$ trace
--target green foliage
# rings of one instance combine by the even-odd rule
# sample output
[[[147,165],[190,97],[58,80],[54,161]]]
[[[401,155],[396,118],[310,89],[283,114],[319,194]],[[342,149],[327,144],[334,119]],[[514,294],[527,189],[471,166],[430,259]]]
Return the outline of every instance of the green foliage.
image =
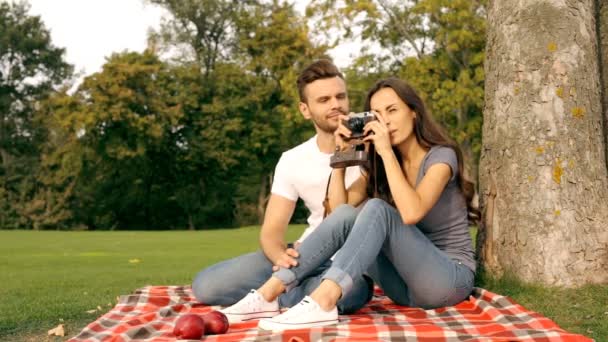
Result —
[[[222,113],[238,119],[241,126],[238,149],[241,153],[238,166],[224,175],[231,178],[236,187],[233,193],[234,216],[237,224],[260,222],[269,191],[274,167],[282,151],[300,142],[312,133],[310,125],[305,123],[297,111],[297,98],[294,87],[297,72],[307,63],[323,54],[325,46],[314,46],[309,39],[307,23],[295,13],[293,6],[285,2],[241,1],[229,1],[223,0],[178,2],[167,0],[152,1],[166,8],[171,14],[160,31],[153,35],[160,45],[172,47],[179,43],[186,47],[194,58],[174,62],[180,64],[195,62],[203,70],[208,88],[206,101],[210,105],[206,108],[217,114]]]
[[[249,2],[236,6],[234,2],[220,0],[201,3],[196,1],[182,2],[158,1],[172,13],[161,32],[152,35],[157,41],[143,53],[126,52],[110,56],[102,71],[87,77],[73,94],[61,91],[39,105],[37,122],[47,133],[40,152],[42,161],[28,190],[32,198],[16,215],[28,226],[38,229],[168,229],[213,227],[258,222],[263,214],[275,164],[284,150],[302,141],[312,128],[296,114],[297,99],[294,88],[296,72],[312,59],[322,55],[325,48],[315,46],[309,40],[306,22],[286,3],[261,3]],[[158,55],[157,44],[167,46],[190,43],[201,59],[163,62]],[[221,37],[215,35],[215,23],[228,29]],[[199,47],[200,37],[216,43]],[[228,47],[211,54],[214,44]],[[219,8],[226,9],[225,13],[215,12]]]
[[[350,91],[353,96],[353,108],[360,108],[367,89],[379,78],[395,75],[406,80],[419,91],[434,117],[445,126],[452,137],[462,146],[470,165],[470,176],[475,180],[475,171],[481,145],[481,128],[484,79],[483,66],[485,42],[485,1],[461,0],[431,0],[409,1],[363,0],[341,2],[334,0],[313,0],[307,10],[308,16],[319,23],[319,32],[335,27],[340,29],[344,38],[360,38],[364,45],[362,52],[347,72]]]
[[[219,60],[226,62],[234,60],[235,48],[238,44],[237,37],[239,17],[258,6],[257,1],[253,0],[146,0],[150,3],[158,5],[164,8],[171,14],[170,18],[165,18],[160,31],[152,33],[151,40],[157,42],[163,50],[180,51],[175,61],[179,63],[194,63],[200,66],[205,76],[206,81],[213,81],[212,74]]]
[[[241,153],[236,147],[236,137],[241,131],[239,119],[217,110],[213,104],[203,105],[204,91],[199,73],[193,67],[171,66],[162,62],[152,52],[115,54],[111,57],[101,72],[88,77],[73,95],[64,94],[54,99],[51,105],[52,120],[48,120],[48,125],[57,128],[57,135],[71,137],[57,146],[51,146],[43,175],[51,178],[50,183],[59,188],[63,187],[64,180],[60,175],[65,174],[75,182],[77,195],[71,205],[75,221],[66,223],[80,223],[92,229],[129,228],[176,228],[199,225],[211,220],[208,211],[222,211],[217,213],[230,218],[231,208],[219,207],[212,204],[202,209],[204,200],[221,197],[219,191],[226,191],[219,176],[235,165]]]
[[[479,152],[483,89],[484,1],[419,0],[415,1],[365,0],[351,1],[313,0],[308,8],[309,22],[295,12],[292,3],[278,0],[146,0],[169,11],[159,31],[150,33],[148,49],[144,53],[122,52],[109,57],[101,72],[88,76],[73,94],[57,87],[72,71],[62,59],[63,50],[50,45],[49,35],[38,18],[27,16],[28,5],[0,3],[0,48],[2,68],[0,91],[0,228],[69,229],[191,229],[260,223],[270,190],[274,167],[282,152],[315,134],[312,126],[297,111],[298,98],[295,86],[297,72],[311,61],[322,56],[341,39],[360,37],[365,45],[355,62],[346,71],[352,110],[361,110],[366,91],[376,80],[393,74],[406,79],[418,89],[436,118],[444,124],[463,147],[467,158],[475,161]]]
[[[295,14],[292,4],[274,2],[267,4],[262,4],[254,10],[242,14],[239,20],[239,60],[247,75],[250,84],[247,100],[254,104],[253,110],[242,112],[244,123],[249,134],[244,141],[249,157],[246,163],[249,174],[238,176],[240,186],[236,196],[238,207],[244,209],[237,212],[237,217],[251,217],[255,214],[255,220],[250,220],[246,223],[261,222],[263,211],[270,189],[272,173],[281,153],[287,149],[303,141],[305,136],[312,136],[312,126],[302,118],[297,110],[298,98],[295,87],[296,73],[312,60],[323,55],[326,47],[313,45],[308,38],[308,30],[306,22]]]
[[[40,145],[44,139],[44,130],[34,122],[35,111],[42,101],[59,85],[72,75],[72,67],[63,60],[64,49],[52,46],[49,32],[38,17],[28,15],[29,6],[24,2],[0,2],[0,9],[0,208],[0,227],[7,228],[25,227],[28,222],[21,217],[23,209],[31,199],[32,187],[34,182],[32,170],[38,166]]]

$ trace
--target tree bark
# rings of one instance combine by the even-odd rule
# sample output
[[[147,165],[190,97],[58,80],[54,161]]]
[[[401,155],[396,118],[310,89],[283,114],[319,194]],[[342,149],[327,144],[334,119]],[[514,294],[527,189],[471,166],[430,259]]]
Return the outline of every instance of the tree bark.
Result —
[[[595,0],[541,0],[537,1],[493,0],[489,2],[486,56],[485,105],[479,177],[482,212],[482,233],[479,238],[481,266],[498,277],[507,272],[525,281],[571,287],[591,283],[608,283],[608,187],[599,72]]]
[[[262,181],[259,189],[256,209],[257,213],[258,224],[263,224],[265,214],[265,210],[269,197],[269,189],[271,185],[272,181],[272,174],[268,175],[264,175],[262,178]]]
[[[604,125],[604,133],[606,148],[605,150],[607,163],[608,168],[608,2],[604,0],[596,0],[597,12],[597,28],[599,40],[599,55],[601,75],[602,85],[602,102]]]

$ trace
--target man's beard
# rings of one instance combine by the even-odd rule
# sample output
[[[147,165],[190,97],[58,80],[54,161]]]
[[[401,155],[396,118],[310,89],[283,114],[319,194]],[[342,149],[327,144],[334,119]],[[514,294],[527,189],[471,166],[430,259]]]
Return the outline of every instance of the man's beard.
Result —
[[[322,120],[324,119],[317,119],[317,116],[313,115],[312,116],[312,120],[317,127],[324,132],[328,133],[333,134],[334,132],[337,128],[339,124],[339,123],[336,119],[334,122],[330,122],[328,119]],[[345,111],[339,110],[342,114],[346,115]]]

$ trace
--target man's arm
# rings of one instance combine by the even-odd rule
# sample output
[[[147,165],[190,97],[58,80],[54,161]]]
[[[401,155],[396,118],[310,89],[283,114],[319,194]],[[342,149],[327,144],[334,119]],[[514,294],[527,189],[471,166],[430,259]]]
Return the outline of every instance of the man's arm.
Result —
[[[295,209],[296,202],[276,194],[271,194],[265,213],[264,221],[261,228],[260,239],[261,248],[268,259],[275,265],[288,268],[297,264],[296,258],[298,255],[294,249],[288,248],[285,239],[285,235],[287,227]]]

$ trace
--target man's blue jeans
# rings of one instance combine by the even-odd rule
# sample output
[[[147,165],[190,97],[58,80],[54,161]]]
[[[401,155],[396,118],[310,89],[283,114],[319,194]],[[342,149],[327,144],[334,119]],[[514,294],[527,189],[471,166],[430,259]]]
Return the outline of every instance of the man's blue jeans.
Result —
[[[210,305],[220,305],[225,306],[234,304],[241,299],[252,289],[257,289],[272,276],[272,264],[261,251],[258,251],[233,258],[213,265],[199,272],[195,278],[192,285],[193,293],[198,301]],[[331,266],[330,255],[327,260],[310,272],[308,276],[301,281],[299,285],[287,293],[282,294],[279,298],[280,307],[291,307],[300,302],[304,297],[312,292],[320,283],[322,274]],[[373,284],[370,279],[366,280],[360,276],[354,281],[352,291],[338,302],[338,310],[343,314],[353,313],[360,309],[371,299],[373,292]]]
[[[466,266],[454,260],[440,250],[414,225],[404,225],[398,211],[384,201],[371,198],[357,216],[357,210],[351,206],[343,205],[339,207],[317,227],[317,229],[297,248],[300,255],[298,265],[289,269],[283,268],[273,274],[277,278],[281,279],[288,289],[299,284],[301,279],[306,279],[309,273],[337,252],[332,264],[322,277],[336,282],[342,289],[343,296],[347,296],[353,288],[353,279],[360,278],[362,274],[367,272],[383,289],[386,295],[398,304],[428,309],[454,305],[467,298],[472,290],[474,282],[474,272]]]

